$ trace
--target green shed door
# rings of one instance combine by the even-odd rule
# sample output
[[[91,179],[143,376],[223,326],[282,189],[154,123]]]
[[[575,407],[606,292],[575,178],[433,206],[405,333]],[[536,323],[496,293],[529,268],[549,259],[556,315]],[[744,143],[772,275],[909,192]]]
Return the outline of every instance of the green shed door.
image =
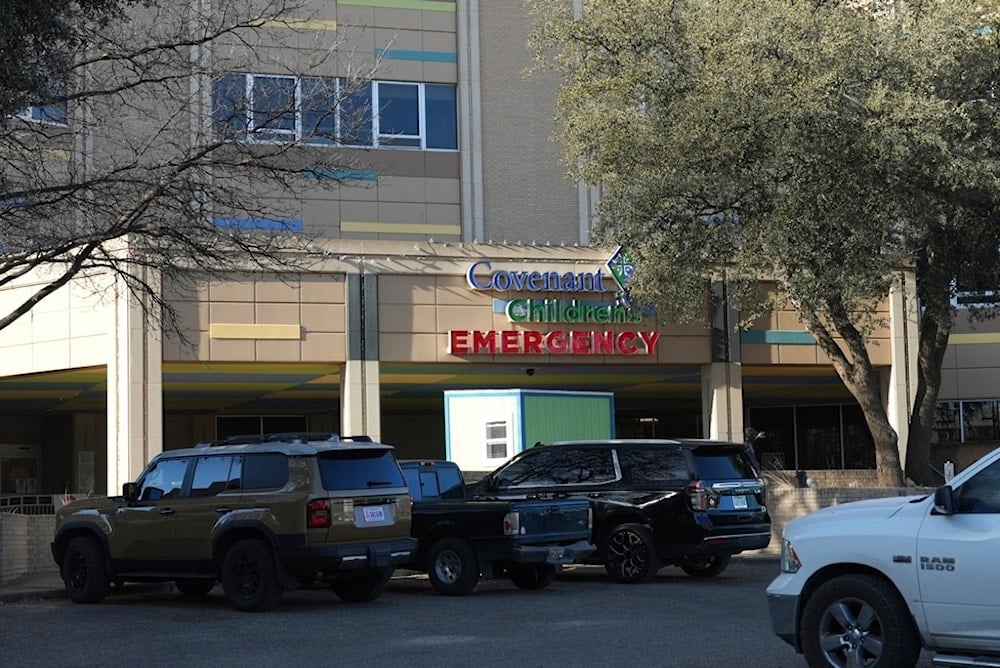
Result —
[[[536,442],[547,443],[563,440],[613,438],[613,398],[600,396],[525,395],[523,399],[523,425],[525,437],[523,445],[526,449],[532,447]]]

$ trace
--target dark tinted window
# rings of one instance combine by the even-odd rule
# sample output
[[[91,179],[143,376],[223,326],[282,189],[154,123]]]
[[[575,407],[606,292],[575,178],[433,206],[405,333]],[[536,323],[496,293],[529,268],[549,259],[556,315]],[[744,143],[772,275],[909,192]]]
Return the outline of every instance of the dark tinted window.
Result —
[[[278,488],[283,487],[288,481],[288,461],[285,455],[278,453],[257,453],[244,456],[241,488],[246,489],[255,489]]]
[[[460,499],[465,498],[464,489],[464,483],[460,471],[451,467],[446,467],[438,470],[438,482],[441,498],[446,499]]]
[[[500,487],[515,486],[541,486],[565,484],[591,484],[607,482],[615,479],[614,466],[610,447],[580,448],[549,448],[539,446],[497,473],[497,482]]]
[[[995,462],[966,482],[959,490],[958,511],[965,513],[1000,513],[1000,462]]]
[[[188,463],[188,458],[173,458],[161,460],[148,470],[140,482],[137,494],[140,501],[158,501],[179,496],[183,485]]]
[[[697,469],[697,475],[702,479],[711,480],[746,479],[760,477],[752,461],[742,450],[706,447],[696,449],[694,453],[695,465]]]
[[[690,478],[687,461],[682,450],[676,447],[665,446],[646,448],[622,448],[618,449],[619,464],[622,470],[623,477],[639,484],[647,482],[682,481],[687,482]]]
[[[197,458],[190,496],[195,497],[213,496],[227,489],[233,461],[233,456],[206,456]]]
[[[405,483],[401,472],[391,450],[382,450],[372,449],[322,453],[318,456],[319,468],[323,486],[326,490],[367,489],[383,487],[404,487]]]

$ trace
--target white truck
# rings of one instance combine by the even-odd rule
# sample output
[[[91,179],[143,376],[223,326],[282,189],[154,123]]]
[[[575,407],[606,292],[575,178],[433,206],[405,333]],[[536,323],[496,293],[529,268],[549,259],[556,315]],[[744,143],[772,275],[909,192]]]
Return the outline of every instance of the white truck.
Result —
[[[932,654],[934,666],[1000,666],[1000,448],[985,456],[928,496],[905,496],[858,501],[829,507],[789,521],[782,534],[780,573],[766,588],[773,631],[804,655],[810,666],[890,668],[915,666],[923,648]]]

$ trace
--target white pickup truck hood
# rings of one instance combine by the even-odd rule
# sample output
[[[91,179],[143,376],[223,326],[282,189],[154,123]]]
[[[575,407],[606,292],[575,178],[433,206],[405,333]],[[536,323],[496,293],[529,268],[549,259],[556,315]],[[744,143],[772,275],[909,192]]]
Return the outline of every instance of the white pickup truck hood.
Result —
[[[910,496],[897,496],[854,501],[827,507],[790,521],[786,528],[794,530],[818,524],[828,524],[832,522],[855,522],[864,521],[868,522],[884,520],[892,516],[912,502],[926,497],[926,495],[914,495]]]

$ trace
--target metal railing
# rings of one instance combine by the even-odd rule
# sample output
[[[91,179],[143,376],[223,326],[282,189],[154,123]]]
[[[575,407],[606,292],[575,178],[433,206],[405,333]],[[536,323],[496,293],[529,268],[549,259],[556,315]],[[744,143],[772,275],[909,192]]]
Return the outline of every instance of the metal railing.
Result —
[[[45,495],[0,495],[0,513],[5,513],[27,515],[47,515],[54,514],[55,510],[55,503],[52,494]]]

